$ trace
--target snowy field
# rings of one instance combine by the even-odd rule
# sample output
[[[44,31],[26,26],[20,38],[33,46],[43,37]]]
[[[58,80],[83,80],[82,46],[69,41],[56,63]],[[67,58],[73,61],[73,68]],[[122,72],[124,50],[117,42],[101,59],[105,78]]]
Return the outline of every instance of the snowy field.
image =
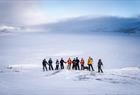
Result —
[[[140,93],[140,63],[139,65],[140,59],[140,36],[125,34],[95,34],[97,33],[89,34],[56,34],[41,32],[33,33],[35,32],[25,33],[14,33],[0,34],[0,95],[139,95]],[[69,57],[73,58],[77,56],[80,58],[84,57],[86,61],[89,56],[93,57],[94,62],[93,66],[97,72],[97,62],[100,57],[104,64],[103,70],[104,68],[105,72],[103,74],[99,74],[95,72],[84,71],[62,70],[54,71],[42,72],[42,61],[45,57],[47,59],[51,57],[55,63],[56,58],[60,59],[63,56],[65,60]]]

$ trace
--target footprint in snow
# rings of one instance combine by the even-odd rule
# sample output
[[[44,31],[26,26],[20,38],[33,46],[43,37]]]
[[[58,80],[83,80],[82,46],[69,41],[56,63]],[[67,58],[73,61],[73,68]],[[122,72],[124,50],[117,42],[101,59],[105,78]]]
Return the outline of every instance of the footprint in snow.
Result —
[[[140,78],[135,77],[131,76],[122,75],[112,74],[110,75],[118,76],[123,78],[127,78],[140,81]]]
[[[95,80],[106,82],[114,84],[131,84],[129,81],[120,79],[108,78],[96,78]]]
[[[62,70],[57,70],[56,71],[52,71],[46,72],[49,74],[45,75],[48,77],[56,74],[60,72]]]

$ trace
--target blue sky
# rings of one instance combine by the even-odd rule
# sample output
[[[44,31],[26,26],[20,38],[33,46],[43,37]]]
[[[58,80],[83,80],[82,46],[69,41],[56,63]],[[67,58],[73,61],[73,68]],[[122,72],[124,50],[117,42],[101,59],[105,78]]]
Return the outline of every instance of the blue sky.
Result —
[[[60,20],[65,19],[82,16],[91,16],[95,17],[102,16],[110,16],[129,17],[134,17],[138,15],[140,15],[140,10],[139,12],[140,6],[140,0],[10,0],[1,0],[0,3],[0,8],[1,14],[0,12],[1,18],[1,22],[8,23],[15,23],[13,22],[21,23],[29,25],[35,24],[39,24],[53,22]]]
[[[44,11],[48,11],[48,13],[58,15],[66,15],[71,17],[74,16],[91,15],[109,15],[120,16],[129,17],[138,15],[140,11],[139,12],[140,6],[140,0],[52,0],[52,1],[50,0],[46,1],[44,0],[40,5],[40,6]]]

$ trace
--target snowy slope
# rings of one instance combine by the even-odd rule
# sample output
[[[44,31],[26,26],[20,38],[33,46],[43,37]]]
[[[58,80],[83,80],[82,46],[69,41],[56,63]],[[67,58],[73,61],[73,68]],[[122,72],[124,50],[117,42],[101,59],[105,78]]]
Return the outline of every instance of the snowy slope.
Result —
[[[95,72],[85,71],[64,70],[52,71],[43,72],[42,73],[41,68],[35,69],[19,69],[18,73],[15,68],[4,70],[6,71],[0,72],[0,94],[3,95],[115,95],[139,95],[140,93],[140,68],[134,67],[128,68],[118,69],[110,70],[105,70],[105,74],[99,74]]]

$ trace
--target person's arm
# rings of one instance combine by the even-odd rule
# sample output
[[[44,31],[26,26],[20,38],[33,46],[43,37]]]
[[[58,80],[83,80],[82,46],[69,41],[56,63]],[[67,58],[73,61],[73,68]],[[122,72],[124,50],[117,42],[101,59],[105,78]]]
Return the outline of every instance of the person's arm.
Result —
[[[67,62],[64,61],[65,65]]]
[[[89,63],[89,58],[87,63],[88,65]]]
[[[46,60],[46,64],[49,65],[47,61]]]
[[[103,66],[103,62],[101,65]]]

